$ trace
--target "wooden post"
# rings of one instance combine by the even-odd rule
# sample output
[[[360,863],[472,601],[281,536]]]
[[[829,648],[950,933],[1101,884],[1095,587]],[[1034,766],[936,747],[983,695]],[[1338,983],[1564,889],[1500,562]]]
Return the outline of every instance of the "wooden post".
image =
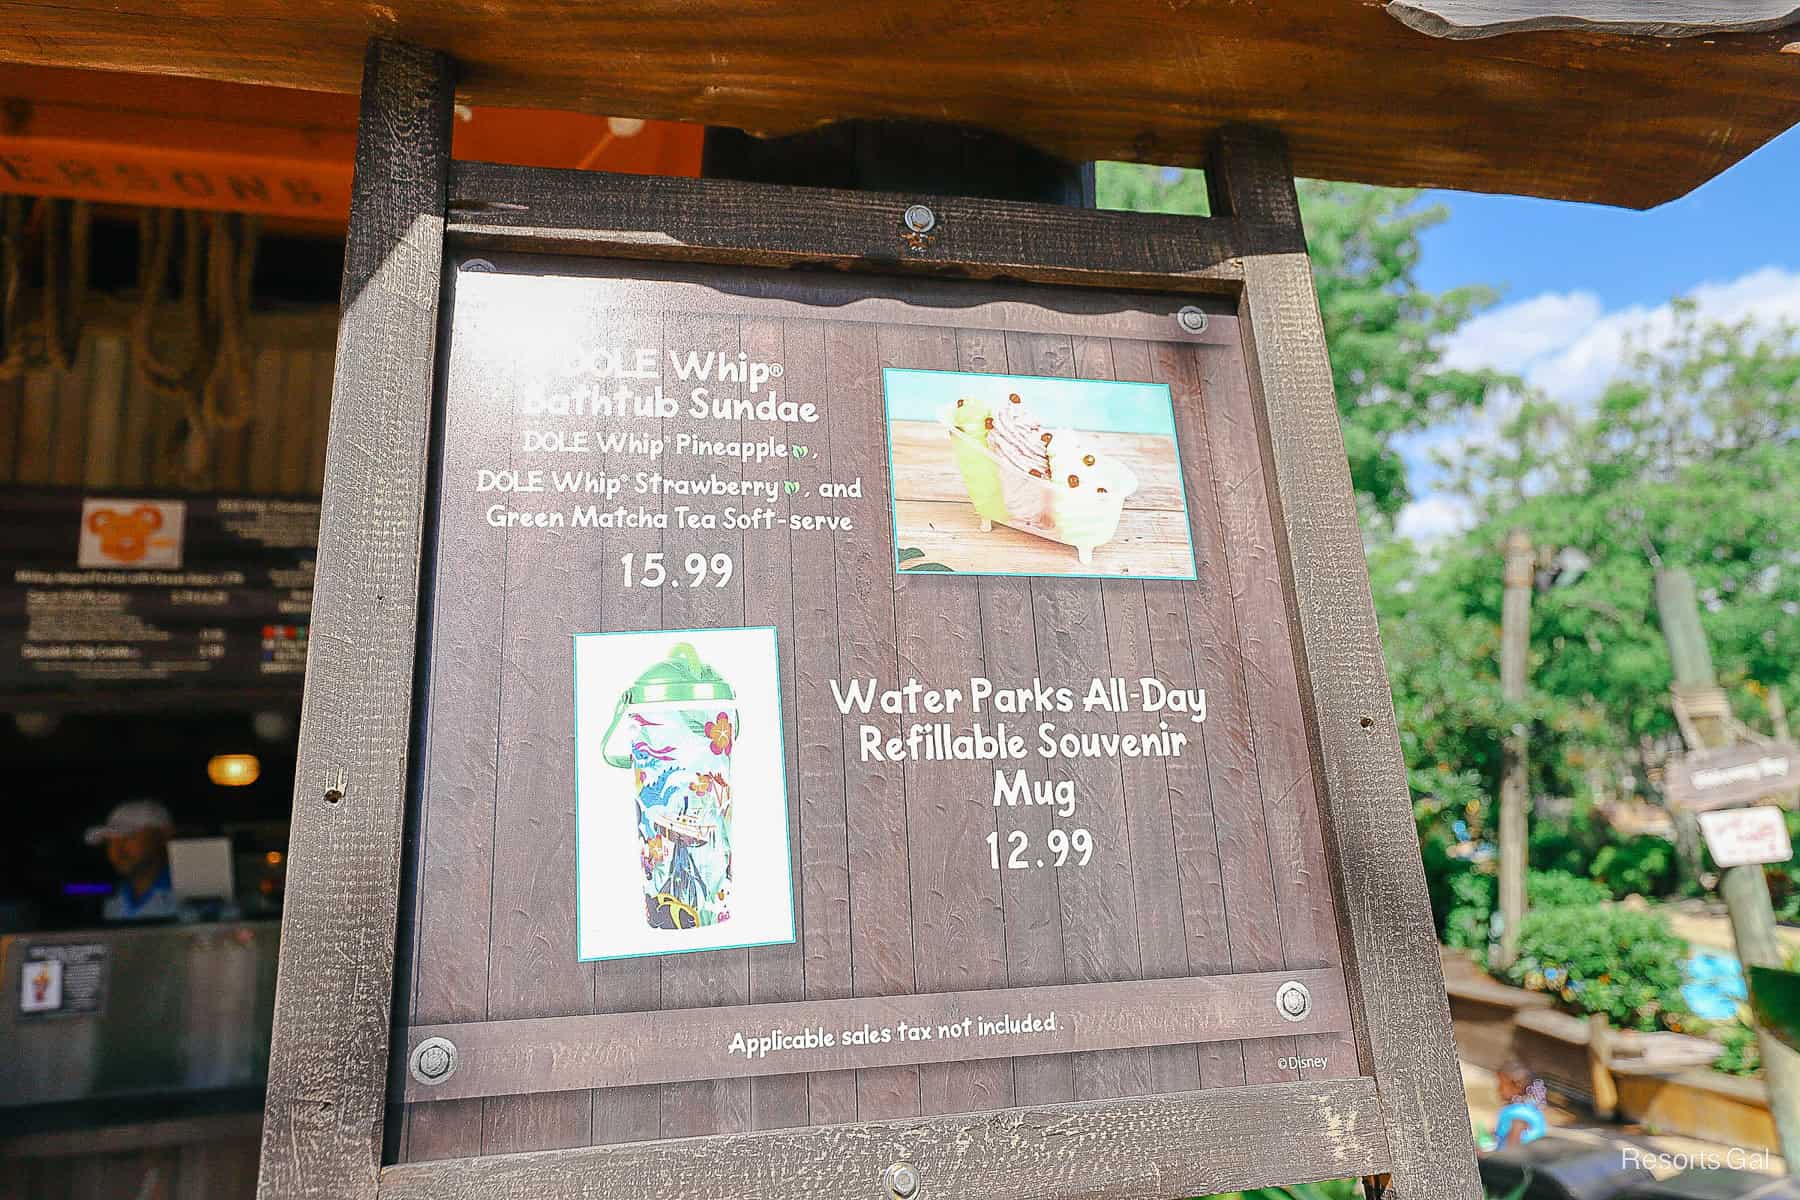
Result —
[[[1688,708],[1693,751],[1728,746],[1737,738],[1725,707],[1713,701],[1719,691],[1709,647],[1702,629],[1693,577],[1683,569],[1658,568],[1654,586],[1659,618],[1673,666],[1675,696]],[[1727,906],[1737,954],[1741,964],[1780,968],[1784,965],[1766,879],[1761,865],[1723,868],[1719,889]],[[1800,1055],[1757,1026],[1770,1105],[1782,1151],[1791,1172],[1800,1164]]]
[[[409,46],[376,40],[366,57],[318,546],[318,565],[296,775],[290,854],[258,1192],[263,1198],[375,1198],[381,1152],[392,995],[391,974],[369,967],[394,960],[407,780],[437,313],[452,117],[452,74],[446,57]]]
[[[1379,1078],[1391,1156],[1390,1176],[1364,1180],[1369,1200],[1444,1200],[1481,1195],[1465,1098],[1453,1045],[1417,1037],[1420,1028],[1448,1026],[1448,1004],[1416,841],[1409,789],[1367,576],[1367,562],[1354,504],[1329,361],[1290,159],[1282,137],[1263,130],[1231,128],[1216,138],[1207,178],[1213,213],[1244,222],[1252,249],[1245,259],[1244,334],[1254,393],[1263,408],[1259,438],[1277,502],[1276,540],[1284,577],[1292,582],[1290,622],[1298,629],[1302,695],[1317,733],[1315,768],[1328,785],[1327,856],[1363,866],[1338,872],[1350,916],[1340,936],[1352,950],[1349,983],[1362,1002],[1359,1040]],[[1403,960],[1388,953],[1397,942],[1416,945],[1419,953]]]
[[[1611,1119],[1616,1115],[1619,1099],[1616,1082],[1611,1069],[1613,1054],[1613,1032],[1606,1013],[1590,1014],[1588,1037],[1588,1055],[1590,1078],[1593,1090],[1595,1114],[1603,1119]]]
[[[1527,809],[1529,788],[1528,729],[1522,722],[1515,725],[1505,740],[1499,806],[1499,902],[1502,919],[1501,941],[1494,954],[1494,964],[1503,970],[1517,960],[1520,929],[1526,910],[1526,880],[1528,865]],[[1505,556],[1502,623],[1501,684],[1503,700],[1513,704],[1525,700],[1531,601],[1536,556],[1527,532],[1516,528],[1508,534]]]

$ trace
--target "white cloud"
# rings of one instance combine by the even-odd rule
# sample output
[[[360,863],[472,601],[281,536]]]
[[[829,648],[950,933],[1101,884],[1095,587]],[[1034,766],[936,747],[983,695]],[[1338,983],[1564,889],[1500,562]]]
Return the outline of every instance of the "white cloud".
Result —
[[[1599,298],[1590,292],[1545,293],[1528,300],[1496,309],[1469,320],[1445,346],[1445,366],[1461,369],[1495,367],[1513,372],[1567,347],[1579,331],[1589,329],[1603,316]]]
[[[1518,374],[1557,401],[1578,403],[1594,399],[1622,369],[1634,339],[1654,347],[1675,327],[1673,305],[1633,306],[1606,313],[1594,293],[1579,291],[1568,293],[1547,293],[1493,310],[1470,321],[1444,345],[1447,364],[1464,368],[1487,367]],[[1800,323],[1800,274],[1771,266],[1729,281],[1703,284],[1691,291],[1702,321],[1736,322],[1747,319],[1770,326],[1783,319]]]
[[[1673,305],[1635,305],[1607,312],[1593,292],[1546,293],[1490,311],[1469,321],[1444,344],[1446,365],[1467,369],[1487,367],[1520,376],[1554,401],[1580,409],[1588,407],[1623,369],[1634,343],[1657,347],[1676,322]],[[1454,533],[1471,524],[1471,512],[1465,504],[1436,491],[1443,474],[1432,459],[1436,453],[1455,461],[1465,449],[1493,445],[1501,425],[1517,410],[1521,397],[1505,393],[1492,396],[1482,410],[1397,438],[1395,445],[1407,462],[1410,481],[1419,499],[1403,509],[1396,528],[1421,543]],[[1745,320],[1771,328],[1783,319],[1800,326],[1800,273],[1769,266],[1729,281],[1701,284],[1690,293],[1702,322],[1734,323]]]
[[[1395,530],[1399,534],[1423,545],[1462,531],[1473,523],[1473,514],[1468,504],[1460,499],[1440,494],[1434,494],[1407,504],[1397,516]]]

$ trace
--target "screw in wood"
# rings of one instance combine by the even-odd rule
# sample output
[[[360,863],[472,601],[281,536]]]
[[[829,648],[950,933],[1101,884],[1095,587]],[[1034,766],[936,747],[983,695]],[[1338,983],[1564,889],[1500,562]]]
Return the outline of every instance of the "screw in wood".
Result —
[[[1291,1022],[1303,1021],[1310,1013],[1310,992],[1304,985],[1296,981],[1287,981],[1280,986],[1276,995],[1276,1005],[1283,1018]]]
[[[925,204],[913,204],[906,209],[903,216],[904,223],[908,229],[917,234],[929,233],[935,227],[937,220],[933,211]]]
[[[1177,315],[1178,324],[1186,332],[1196,334],[1204,332],[1207,327],[1208,321],[1206,313],[1196,305],[1186,305],[1179,309]]]
[[[422,1041],[413,1051],[410,1063],[410,1071],[415,1079],[424,1084],[440,1084],[454,1072],[457,1062],[457,1055],[455,1045],[447,1038],[433,1037]]]
[[[914,1200],[919,1195],[921,1184],[921,1177],[916,1167],[906,1162],[896,1162],[888,1167],[884,1173],[883,1180],[891,1197],[895,1200]]]

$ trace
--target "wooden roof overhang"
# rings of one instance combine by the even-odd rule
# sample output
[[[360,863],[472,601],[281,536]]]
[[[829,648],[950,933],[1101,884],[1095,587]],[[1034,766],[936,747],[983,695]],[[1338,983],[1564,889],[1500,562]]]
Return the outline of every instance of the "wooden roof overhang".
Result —
[[[1296,170],[1306,176],[1396,185],[1429,185],[1645,207],[1682,195],[1800,120],[1800,15],[1787,0],[1395,0],[1057,0],[1049,4],[1003,4],[988,0],[516,0],[477,4],[451,0],[66,0],[0,0],[0,62],[126,70],[345,93],[357,90],[366,40],[379,34],[443,50],[459,63],[461,97],[473,103],[666,118],[784,135],[845,118],[906,118],[963,123],[1008,133],[1064,157],[1199,165],[1212,133],[1234,122],[1275,126],[1287,136]]]

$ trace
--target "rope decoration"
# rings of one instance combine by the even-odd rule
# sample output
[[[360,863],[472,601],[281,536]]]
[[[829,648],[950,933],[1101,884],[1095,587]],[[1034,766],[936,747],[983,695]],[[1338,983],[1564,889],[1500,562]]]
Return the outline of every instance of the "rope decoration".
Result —
[[[88,202],[38,198],[27,220],[24,196],[6,195],[0,205],[0,379],[15,379],[28,370],[50,367],[67,372],[76,358],[87,295],[90,255],[91,210]],[[26,285],[27,236],[34,225],[41,232],[43,276],[40,314],[34,328],[23,315]],[[62,267],[66,245],[69,262],[67,271]]]
[[[139,305],[132,322],[132,358],[141,377],[152,390],[184,404],[186,436],[169,453],[180,453],[187,474],[202,475],[209,459],[213,435],[240,430],[251,417],[251,352],[247,329],[260,227],[254,217],[161,209],[141,214],[138,269]],[[180,315],[167,330],[158,327],[175,247],[177,215],[181,218],[181,265],[177,307]],[[159,341],[173,342],[173,349],[161,349]]]

